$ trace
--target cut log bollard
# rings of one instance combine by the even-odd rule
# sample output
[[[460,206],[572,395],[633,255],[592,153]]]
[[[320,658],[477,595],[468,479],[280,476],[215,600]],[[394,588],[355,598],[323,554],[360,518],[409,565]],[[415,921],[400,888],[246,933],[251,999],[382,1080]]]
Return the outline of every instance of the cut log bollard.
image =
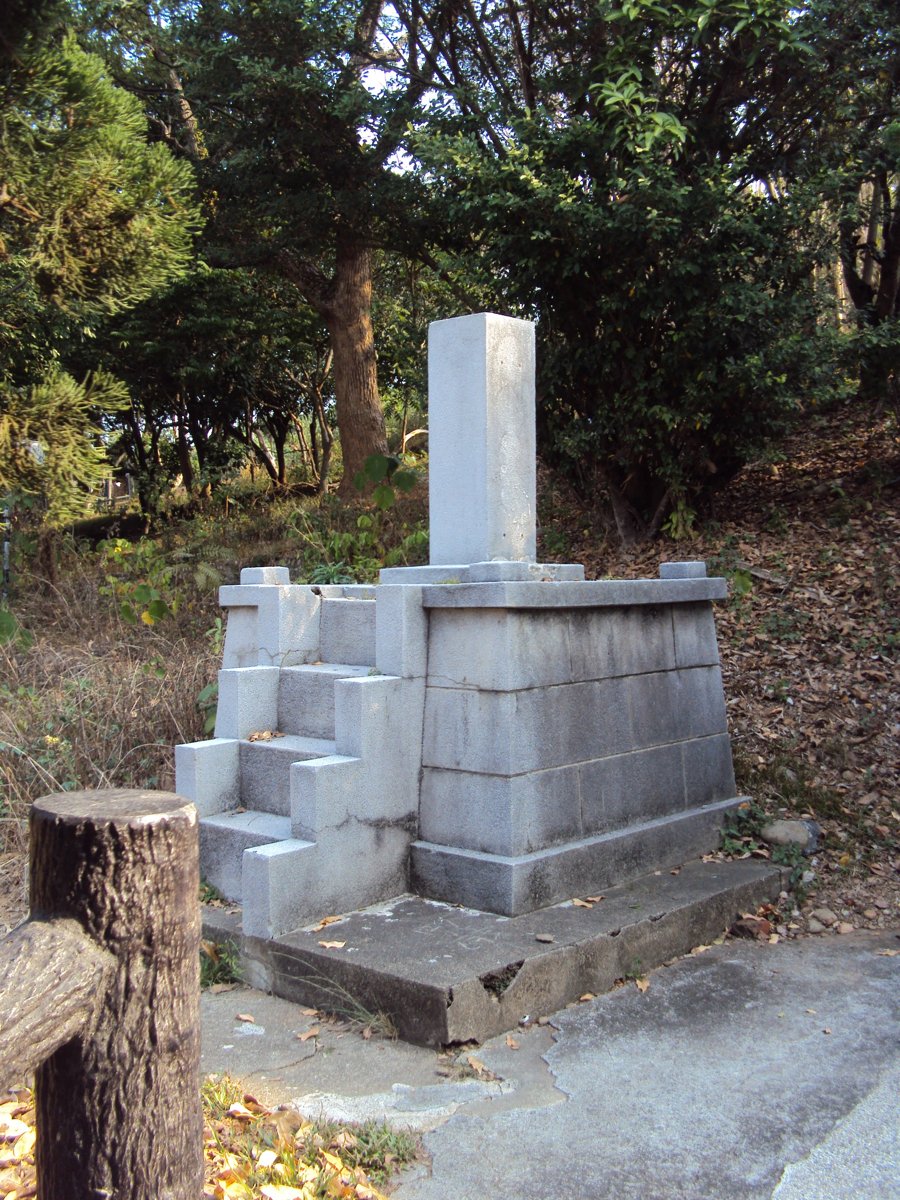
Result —
[[[0,974],[7,976],[0,986],[0,1062],[7,1085],[10,1067],[36,1067],[37,1166],[40,1194],[54,1200],[197,1200],[203,1187],[202,1122],[199,1088],[199,878],[196,811],[191,803],[167,793],[120,790],[58,794],[37,801],[31,813],[31,921],[3,944]],[[34,996],[34,988],[42,988],[44,1009]]]

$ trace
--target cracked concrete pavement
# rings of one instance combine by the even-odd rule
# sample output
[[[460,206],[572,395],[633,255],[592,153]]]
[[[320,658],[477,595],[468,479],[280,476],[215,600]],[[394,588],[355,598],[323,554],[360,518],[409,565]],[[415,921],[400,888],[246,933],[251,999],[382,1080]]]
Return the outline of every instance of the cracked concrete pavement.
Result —
[[[361,1035],[358,1026],[340,1030],[292,1004],[244,989],[203,997],[203,1071],[227,1071],[263,1100],[346,1121],[376,1117],[421,1132],[427,1157],[402,1177],[393,1193],[398,1200],[560,1200],[630,1200],[900,1200],[898,988],[900,940],[892,933],[817,937],[775,945],[731,941],[652,972],[646,993],[629,983],[611,993],[573,1006],[542,1023],[449,1054]]]

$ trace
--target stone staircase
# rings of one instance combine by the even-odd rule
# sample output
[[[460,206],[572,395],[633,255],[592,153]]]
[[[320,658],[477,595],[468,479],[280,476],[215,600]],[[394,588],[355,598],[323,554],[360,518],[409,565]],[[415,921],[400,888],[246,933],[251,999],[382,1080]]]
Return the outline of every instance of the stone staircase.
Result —
[[[219,674],[219,703],[214,739],[176,747],[176,788],[196,803],[200,817],[201,872],[205,880],[242,907],[244,934],[269,939],[330,912],[372,903],[405,891],[409,843],[415,835],[420,724],[417,706],[403,703],[411,681],[376,672],[375,593],[360,587],[290,585],[282,568],[258,568],[242,571],[241,586],[222,588],[221,601],[229,610],[223,668]]]

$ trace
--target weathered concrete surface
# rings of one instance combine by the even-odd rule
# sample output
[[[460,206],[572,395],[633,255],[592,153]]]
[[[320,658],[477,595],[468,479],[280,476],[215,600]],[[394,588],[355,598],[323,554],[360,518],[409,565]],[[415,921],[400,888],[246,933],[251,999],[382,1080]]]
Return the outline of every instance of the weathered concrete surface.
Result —
[[[898,1076],[898,960],[879,956],[877,950],[899,945],[895,937],[859,935],[775,946],[731,942],[654,974],[645,995],[631,986],[561,1014],[553,1021],[559,1035],[546,1060],[568,1103],[534,1111],[455,1116],[426,1139],[432,1167],[396,1190],[395,1200],[480,1200],[484,1197],[583,1200],[826,1200],[896,1200],[900,1193],[896,1092]],[[490,1068],[493,1056],[487,1047],[479,1056]]]
[[[900,958],[883,955],[900,944],[894,934],[831,935],[778,945],[731,941],[652,973],[645,994],[631,984],[558,1013],[545,1025],[533,1024],[474,1048],[466,1047],[453,1060],[424,1048],[363,1038],[353,1029],[338,1030],[290,1003],[244,989],[203,998],[203,1071],[229,1071],[265,1102],[293,1104],[305,1113],[349,1120],[376,1118],[425,1132],[430,1161],[403,1176],[395,1200],[606,1200],[896,1200],[900,1196],[898,1003]],[[472,1072],[470,1054],[488,1070]],[[302,1043],[298,1035],[315,1028],[320,1031]]]
[[[782,874],[765,863],[749,860],[732,864],[692,862],[675,874],[665,871],[612,889],[591,907],[567,903],[510,919],[409,896],[349,914],[323,929],[312,927],[268,940],[261,937],[243,938],[248,983],[288,999],[325,1008],[337,994],[353,996],[366,1010],[388,1012],[402,1037],[419,1044],[440,1045],[485,1039],[517,1026],[521,1018],[551,1014],[587,991],[599,993],[612,987],[617,979],[648,970],[719,935],[739,913],[779,894]],[[321,942],[341,942],[340,947],[323,946]]]

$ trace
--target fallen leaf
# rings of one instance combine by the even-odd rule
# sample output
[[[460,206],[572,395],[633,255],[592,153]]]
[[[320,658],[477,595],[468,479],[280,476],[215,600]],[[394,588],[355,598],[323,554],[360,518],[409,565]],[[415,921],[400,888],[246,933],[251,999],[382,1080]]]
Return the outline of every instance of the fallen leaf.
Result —
[[[587,900],[592,903],[599,903],[605,899],[605,895],[586,896]]]
[[[277,1162],[278,1156],[275,1151],[266,1148],[259,1156],[257,1160],[258,1166],[262,1168],[267,1169],[273,1166]]]
[[[649,989],[650,983],[649,979],[645,978],[640,978],[635,981],[635,984],[639,992],[644,993]]]
[[[590,992],[586,992],[579,997],[579,1002],[587,1002],[592,1000],[597,997],[595,994]]]
[[[243,1104],[236,1102],[227,1110],[227,1115],[239,1120],[251,1120],[254,1114]]]
[[[590,909],[593,907],[593,903],[578,898],[574,898],[572,902],[573,906],[583,908]]]
[[[315,930],[321,930],[329,925],[342,920],[344,918],[340,915],[332,915],[324,917],[315,927]]]
[[[535,934],[535,940],[542,943],[553,943],[555,939],[554,935],[543,933]]]
[[[332,941],[322,940],[317,943],[322,947],[329,949],[340,949],[345,947],[346,943],[345,941]]]
[[[816,1015],[816,1010],[814,1009],[809,1008],[805,1010],[808,1015]]]
[[[213,994],[218,994],[235,989],[237,985],[234,983],[217,983],[210,986],[208,990]]]
[[[242,1022],[249,1023],[255,1023],[255,1019],[253,1015],[248,1013],[237,1013],[236,1019]]]
[[[308,1200],[310,1193],[305,1189],[299,1189],[292,1186],[275,1184],[264,1185],[260,1190],[260,1195],[267,1200]]]
[[[319,1035],[321,1031],[320,1026],[315,1026],[302,1033],[296,1035],[297,1039],[304,1042]]]
[[[520,1047],[520,1043],[510,1036],[506,1036],[506,1043],[507,1047],[513,1050],[518,1050]]]
[[[832,1031],[831,1029],[827,1027],[823,1029],[823,1033],[827,1035],[831,1035]]]
[[[883,949],[876,952],[876,956],[893,957],[900,955],[900,950],[896,949]]]
[[[319,1009],[311,1008],[300,1008],[300,1014],[308,1016],[318,1016]]]

